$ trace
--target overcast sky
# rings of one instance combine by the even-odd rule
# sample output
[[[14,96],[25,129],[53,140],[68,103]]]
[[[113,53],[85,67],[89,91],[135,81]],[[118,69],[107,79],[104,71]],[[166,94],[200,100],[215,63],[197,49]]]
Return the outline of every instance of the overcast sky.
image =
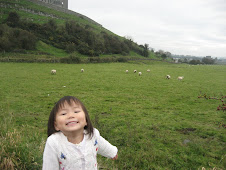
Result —
[[[84,15],[92,19],[100,24],[105,28],[122,37],[131,37],[133,41],[139,44],[149,44],[155,51],[162,50],[170,52],[173,54],[203,56],[221,57],[226,58],[226,0],[113,0],[115,1],[107,0],[69,0],[69,9]]]

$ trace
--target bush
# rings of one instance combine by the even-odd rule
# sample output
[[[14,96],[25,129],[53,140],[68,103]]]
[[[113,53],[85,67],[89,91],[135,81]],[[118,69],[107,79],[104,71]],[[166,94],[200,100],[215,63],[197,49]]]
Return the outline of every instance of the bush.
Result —
[[[208,58],[209,57],[204,57],[202,60],[203,63],[208,64],[214,64],[215,62],[215,60],[210,57]]]
[[[9,27],[14,27],[18,26],[18,24],[20,20],[20,19],[19,15],[15,12],[10,12],[6,20],[7,25],[11,26]]]
[[[114,58],[110,57],[112,58],[108,57],[105,57],[100,60],[104,63],[107,63],[114,62]]]
[[[69,57],[72,63],[80,63],[81,61],[82,60],[78,57],[73,55],[70,55]]]
[[[201,60],[192,60],[188,63],[193,65],[202,64],[200,61]]]
[[[77,47],[78,52],[85,55],[90,55],[90,51],[89,53],[90,49],[89,46],[87,46],[89,45],[83,42],[80,42],[80,43]]]
[[[13,47],[13,43],[6,37],[0,37],[0,51],[5,51],[7,52],[11,51],[12,47]]]
[[[76,51],[76,45],[74,43],[70,43],[66,45],[66,52],[71,53],[75,51]]]
[[[18,43],[19,48],[27,50],[31,50],[35,49],[36,44],[37,40],[36,36],[33,34],[25,30],[20,30],[19,36],[17,37]]]
[[[113,57],[102,57],[104,58],[96,57],[89,57],[88,60],[88,62],[95,63],[105,63],[116,62],[117,60]]]
[[[21,49],[27,50],[31,50],[35,49],[37,39],[35,35],[25,30],[20,29],[16,28],[12,28],[6,25],[2,24],[0,26],[0,31],[1,35],[0,40],[0,51],[6,51],[8,52],[16,49],[23,50]]]
[[[121,58],[117,58],[117,62],[127,62],[129,60],[127,58],[119,57]]]
[[[99,63],[100,62],[100,58],[98,57],[89,57],[88,60],[89,62],[94,63]]]
[[[14,48],[15,48],[16,43],[15,38],[13,34],[13,29],[9,27],[9,26],[5,24],[1,24],[0,27],[0,35],[1,33],[0,40],[0,51],[4,51],[8,52],[12,50]]]
[[[81,59],[79,57],[72,55],[68,56],[70,57],[61,58],[60,61],[62,63],[66,63],[70,64],[75,63],[81,63]]]

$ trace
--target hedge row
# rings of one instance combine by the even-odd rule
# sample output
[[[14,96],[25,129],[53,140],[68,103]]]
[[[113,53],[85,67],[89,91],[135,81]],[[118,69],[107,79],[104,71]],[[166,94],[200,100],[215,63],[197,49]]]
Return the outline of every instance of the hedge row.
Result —
[[[66,58],[52,59],[36,59],[18,58],[0,58],[0,62],[9,62],[26,63],[64,63],[71,64],[88,63],[102,63],[119,62],[127,62],[128,60],[129,59],[118,57],[104,57],[106,58],[94,57],[82,58],[76,57],[70,58],[72,57],[64,57]]]

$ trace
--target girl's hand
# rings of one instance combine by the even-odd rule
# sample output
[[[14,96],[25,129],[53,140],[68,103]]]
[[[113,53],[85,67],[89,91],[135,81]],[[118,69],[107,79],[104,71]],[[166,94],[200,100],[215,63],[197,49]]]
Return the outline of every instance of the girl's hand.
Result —
[[[118,153],[114,158],[110,158],[113,160],[117,160],[118,156]]]

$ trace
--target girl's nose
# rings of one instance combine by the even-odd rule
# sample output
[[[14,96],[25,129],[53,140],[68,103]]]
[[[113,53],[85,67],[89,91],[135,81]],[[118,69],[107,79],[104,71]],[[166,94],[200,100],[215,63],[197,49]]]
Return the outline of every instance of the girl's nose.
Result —
[[[69,114],[69,118],[74,118],[74,112],[70,112]]]

